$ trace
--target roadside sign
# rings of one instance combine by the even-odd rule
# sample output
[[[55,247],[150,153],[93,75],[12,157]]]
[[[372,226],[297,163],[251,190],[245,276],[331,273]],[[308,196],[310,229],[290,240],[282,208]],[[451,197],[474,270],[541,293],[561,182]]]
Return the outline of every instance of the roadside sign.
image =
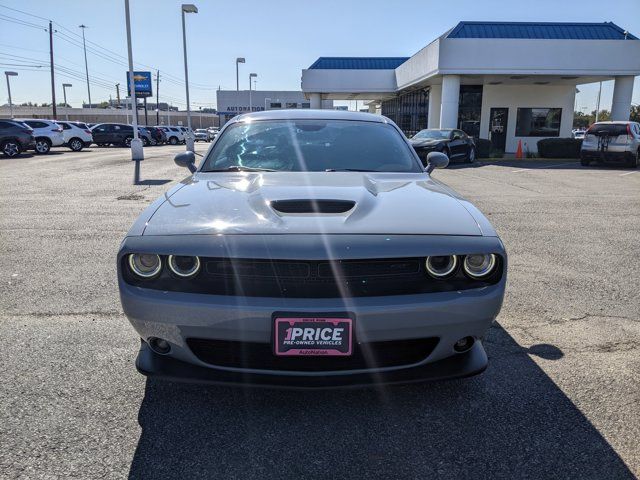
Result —
[[[134,71],[133,74],[135,89],[135,93],[137,98],[152,97],[152,81],[151,72],[145,71]],[[130,97],[131,91],[128,72],[126,73],[127,81],[127,88]]]

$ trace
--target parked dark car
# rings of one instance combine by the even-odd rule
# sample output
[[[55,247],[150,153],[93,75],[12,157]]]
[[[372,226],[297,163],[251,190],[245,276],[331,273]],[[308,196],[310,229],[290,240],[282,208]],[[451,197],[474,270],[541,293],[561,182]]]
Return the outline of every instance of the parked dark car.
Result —
[[[133,128],[131,125],[112,123],[103,123],[97,125],[92,128],[93,142],[99,146],[106,146],[111,144],[129,147],[134,135]],[[141,127],[139,127],[139,134],[144,146],[151,145],[151,135]]]
[[[461,160],[471,163],[475,162],[476,154],[476,147],[473,139],[460,129],[425,129],[420,131],[409,140],[412,145],[425,165],[427,156],[431,152],[435,151],[445,153],[452,161]]]
[[[18,155],[22,152],[31,149],[35,148],[35,138],[32,129],[23,123],[11,120],[0,120],[0,149],[5,156],[10,157],[14,157]]]
[[[165,133],[161,128],[148,126],[147,125],[146,130],[150,133],[152,140],[152,145],[159,145],[167,143],[167,137]]]

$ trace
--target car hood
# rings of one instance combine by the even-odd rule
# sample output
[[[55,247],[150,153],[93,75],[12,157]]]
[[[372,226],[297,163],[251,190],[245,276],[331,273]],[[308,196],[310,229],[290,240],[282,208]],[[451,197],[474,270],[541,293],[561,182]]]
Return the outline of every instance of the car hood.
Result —
[[[445,143],[447,141],[444,139],[409,139],[410,143],[415,147],[425,147],[434,146]]]
[[[197,173],[183,181],[181,188],[174,188],[172,195],[165,194],[165,199],[147,222],[143,235],[235,234],[406,234],[483,235],[478,223],[452,191],[424,174],[337,172],[290,172],[256,173]],[[322,214],[308,209],[309,202],[321,206]]]

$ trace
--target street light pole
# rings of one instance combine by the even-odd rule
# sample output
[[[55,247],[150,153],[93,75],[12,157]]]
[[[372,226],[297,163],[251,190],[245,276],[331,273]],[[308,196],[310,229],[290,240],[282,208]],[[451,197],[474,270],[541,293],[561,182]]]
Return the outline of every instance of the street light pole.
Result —
[[[131,141],[131,149],[132,159],[135,163],[134,174],[134,184],[139,184],[140,180],[140,161],[144,159],[144,154],[142,142],[139,137],[137,119],[137,110],[132,113],[133,133],[133,138]],[[133,60],[131,34],[131,26],[130,17],[129,0],[125,0],[125,9],[126,25],[129,69],[128,73],[130,90],[131,102],[133,106],[137,109],[137,105],[133,69]]]
[[[239,63],[245,63],[245,58],[241,57],[237,57],[239,58],[236,58],[236,72],[237,88],[237,92],[239,92]]]
[[[10,117],[12,118],[14,117],[13,112],[13,108],[11,92],[10,85],[9,77],[12,76],[18,76],[18,72],[8,71],[3,72],[5,73],[7,85],[9,99],[10,111]]]
[[[186,94],[187,114],[188,130],[185,143],[186,143],[186,150],[190,151],[194,151],[194,140],[191,127],[191,115],[189,93],[188,68],[187,57],[186,32],[185,23],[185,13],[198,13],[198,10],[196,6],[192,4],[182,4],[181,8],[182,24],[183,42],[184,64],[185,74]]]
[[[65,108],[65,117],[67,121],[69,120],[68,109],[67,99],[66,94],[66,88],[68,87],[72,87],[72,84],[67,83],[63,83],[63,93]]]
[[[252,112],[252,87],[251,89],[252,78],[258,77],[256,73],[250,73],[249,76],[249,112]]]
[[[85,30],[87,27],[83,24],[78,27],[82,29],[83,46],[84,52],[85,66],[87,83],[87,87],[89,103],[89,108],[91,108],[90,82],[89,81],[88,66],[86,48],[85,34]]]

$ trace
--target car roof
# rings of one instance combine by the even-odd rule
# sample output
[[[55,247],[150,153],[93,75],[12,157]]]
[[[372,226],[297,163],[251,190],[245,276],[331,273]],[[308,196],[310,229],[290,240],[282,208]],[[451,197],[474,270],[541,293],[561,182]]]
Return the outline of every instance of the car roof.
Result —
[[[57,121],[48,119],[32,118],[27,118],[19,119],[13,118],[15,119],[10,119],[12,120],[20,122],[33,121],[40,121],[50,123],[57,123],[55,122]]]
[[[389,119],[383,116],[375,114],[360,112],[354,112],[338,110],[292,109],[279,109],[277,110],[272,110],[248,113],[239,115],[233,118],[230,122],[240,122],[266,120],[302,120],[306,119],[331,120],[355,120],[380,123],[390,123]]]
[[[637,123],[639,122],[629,121],[600,121],[595,123],[592,125],[611,124],[617,124],[624,125],[633,123]]]

